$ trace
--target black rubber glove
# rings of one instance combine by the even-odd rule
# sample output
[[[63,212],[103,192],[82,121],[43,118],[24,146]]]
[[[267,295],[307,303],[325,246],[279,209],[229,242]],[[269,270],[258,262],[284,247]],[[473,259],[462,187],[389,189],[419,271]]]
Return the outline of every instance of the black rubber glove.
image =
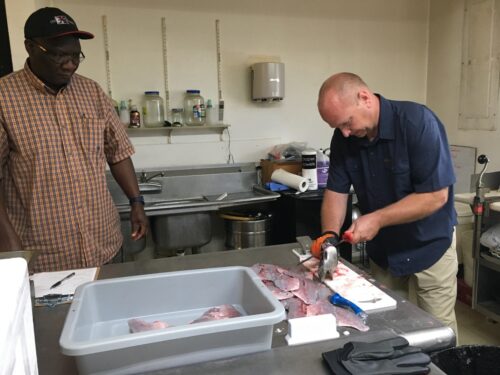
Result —
[[[396,358],[406,354],[421,352],[421,349],[416,347],[411,347],[406,339],[402,337],[397,337],[395,338],[387,339],[372,343],[360,342],[350,342],[345,345],[344,346],[342,354],[342,360],[371,360],[391,358]]]
[[[333,372],[338,375],[350,374],[379,375],[404,374],[408,375],[427,374],[429,370],[430,357],[426,354],[422,352],[420,348],[409,346],[407,340],[401,337],[371,343],[357,342],[346,343],[343,348],[331,352],[323,353],[323,357],[330,366]]]

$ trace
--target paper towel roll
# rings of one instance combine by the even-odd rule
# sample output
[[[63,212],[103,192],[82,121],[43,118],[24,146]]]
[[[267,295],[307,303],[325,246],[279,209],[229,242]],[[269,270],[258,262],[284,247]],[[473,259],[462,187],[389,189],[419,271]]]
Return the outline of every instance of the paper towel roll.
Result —
[[[301,192],[305,192],[309,186],[307,179],[303,177],[290,173],[282,169],[277,169],[272,173],[271,178],[274,181],[280,183],[289,187],[297,190]]]

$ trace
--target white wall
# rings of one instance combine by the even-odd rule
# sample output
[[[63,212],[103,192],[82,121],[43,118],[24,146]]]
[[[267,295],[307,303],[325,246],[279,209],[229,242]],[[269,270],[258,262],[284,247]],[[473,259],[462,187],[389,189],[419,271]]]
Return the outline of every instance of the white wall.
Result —
[[[428,82],[427,103],[439,116],[446,125],[450,143],[469,146],[478,147],[478,154],[486,153],[491,161],[488,167],[489,171],[500,170],[500,130],[492,131],[466,130],[458,129],[458,120],[460,97],[460,86],[464,9],[465,0],[431,0],[429,29],[430,41],[429,47]]]
[[[37,0],[6,0],[5,5],[6,5],[7,21],[9,32],[9,37],[10,41],[13,66],[15,70],[23,67],[27,54],[24,48],[24,24],[29,15],[40,6]]]
[[[231,149],[236,162],[257,161],[264,156],[273,144],[304,140],[312,147],[328,147],[332,131],[321,121],[316,108],[317,91],[324,79],[337,71],[352,71],[361,75],[373,89],[387,97],[426,102],[429,1],[397,0],[350,1],[334,0],[319,0],[308,2],[299,0],[251,1],[213,0],[147,0],[140,2],[125,0],[118,2],[110,0],[67,0],[50,2],[66,11],[75,18],[80,28],[95,33],[96,39],[81,42],[87,58],[78,72],[97,80],[107,91],[101,15],[107,15],[111,58],[112,92],[116,100],[132,98],[137,103],[144,90],[158,89],[164,95],[161,34],[161,17],[166,17],[171,108],[181,106],[184,89],[199,88],[205,98],[217,99],[215,19],[221,19],[221,33],[223,95],[225,100],[225,122],[231,125]],[[133,137],[137,152],[133,160],[138,169],[160,165],[177,165],[225,163],[228,155],[228,141],[220,142],[217,135],[173,137],[173,144],[166,144],[166,137]],[[267,58],[284,61],[286,73],[286,96],[283,102],[265,105],[250,102],[249,65]],[[11,43],[14,55],[18,55],[24,48],[18,38]],[[11,14],[8,7],[9,28],[23,28],[18,16],[11,23]],[[18,69],[22,64],[17,58],[14,63]]]

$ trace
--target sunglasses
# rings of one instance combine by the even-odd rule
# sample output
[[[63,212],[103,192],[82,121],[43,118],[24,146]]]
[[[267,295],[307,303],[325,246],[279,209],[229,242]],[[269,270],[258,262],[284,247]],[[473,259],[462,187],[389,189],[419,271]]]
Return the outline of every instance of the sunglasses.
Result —
[[[59,64],[63,64],[71,60],[76,64],[81,63],[85,59],[85,55],[81,51],[77,53],[67,54],[51,51],[35,41],[31,40],[35,45],[47,55],[54,63]]]

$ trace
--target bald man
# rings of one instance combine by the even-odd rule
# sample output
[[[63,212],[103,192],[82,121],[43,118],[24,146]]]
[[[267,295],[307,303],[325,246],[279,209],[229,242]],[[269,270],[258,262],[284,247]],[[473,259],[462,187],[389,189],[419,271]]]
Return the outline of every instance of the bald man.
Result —
[[[352,184],[355,191],[362,216],[353,222],[349,230],[353,232],[353,243],[366,242],[372,273],[376,279],[410,300],[457,332],[456,319],[454,309],[457,291],[456,275],[458,268],[454,237],[454,227],[457,222],[453,202],[453,186],[455,179],[446,133],[443,125],[435,114],[423,105],[411,102],[389,100],[372,92],[360,77],[351,73],[338,73],[326,80],[319,91],[318,106],[319,112],[324,121],[335,130],[331,142],[331,157],[329,175],[321,210],[323,236],[316,241],[331,240],[331,236],[337,239],[345,217],[349,191]]]

